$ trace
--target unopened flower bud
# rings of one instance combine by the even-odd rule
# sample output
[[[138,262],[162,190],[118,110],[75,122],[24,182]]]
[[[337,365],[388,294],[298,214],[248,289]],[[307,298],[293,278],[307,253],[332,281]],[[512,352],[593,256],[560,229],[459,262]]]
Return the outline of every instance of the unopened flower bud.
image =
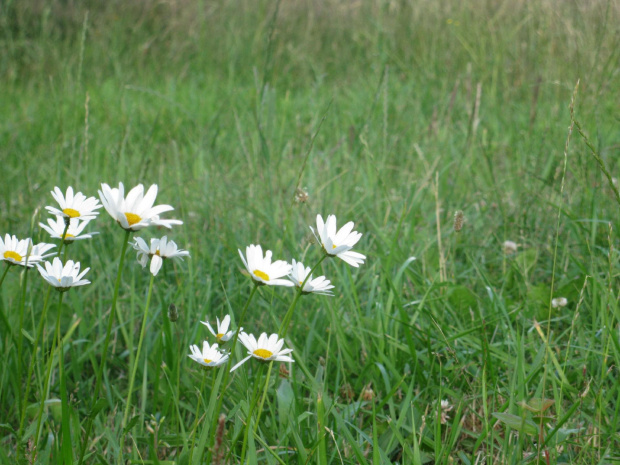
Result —
[[[454,219],[454,223],[453,225],[454,231],[458,233],[462,230],[464,222],[464,214],[462,210],[459,210],[455,212]]]
[[[168,313],[168,317],[171,322],[175,322],[178,320],[179,316],[178,310],[174,303],[169,304]]]

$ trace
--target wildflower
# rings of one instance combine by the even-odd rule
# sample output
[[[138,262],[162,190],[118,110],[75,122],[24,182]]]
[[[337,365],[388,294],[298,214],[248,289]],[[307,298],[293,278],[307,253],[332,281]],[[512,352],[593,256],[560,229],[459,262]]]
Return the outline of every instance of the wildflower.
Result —
[[[443,424],[447,424],[447,423],[450,418],[451,417],[447,414],[453,409],[453,407],[449,402],[448,400],[441,400],[440,405],[441,412],[440,415],[440,423]]]
[[[303,284],[302,293],[306,294],[313,293],[324,295],[328,295],[332,296],[334,294],[329,290],[334,288],[330,281],[323,276],[313,279],[311,274],[308,278],[311,271],[310,267],[306,267],[300,262],[296,262],[294,258],[292,261],[292,270],[289,277],[296,287],[301,287]]]
[[[329,215],[325,223],[320,213],[317,217],[317,231],[310,227],[313,233],[327,255],[338,257],[353,267],[357,267],[364,262],[365,256],[359,253],[351,251],[352,247],[358,242],[363,234],[353,231],[354,223],[350,221],[346,224],[338,231],[336,231],[336,219],[335,215]]]
[[[57,186],[50,192],[59,205],[60,209],[49,206],[44,207],[52,214],[64,218],[75,218],[83,220],[94,220],[99,213],[97,210],[102,207],[98,200],[94,197],[87,197],[79,191],[74,196],[73,188],[69,186],[64,196],[62,192]]]
[[[80,263],[69,260],[63,265],[61,260],[57,257],[54,257],[53,263],[45,262],[45,268],[38,264],[37,265],[40,273],[45,280],[59,291],[63,292],[68,290],[72,287],[82,286],[91,283],[88,280],[82,279],[91,268],[86,268],[80,274]]]
[[[220,319],[216,317],[217,325],[217,332],[214,330],[208,321],[200,322],[204,325],[207,326],[209,330],[216,338],[219,345],[231,339],[234,334],[234,331],[229,331],[230,322],[231,320],[230,315],[226,315],[220,323]],[[244,330],[240,327],[240,331]]]
[[[218,345],[214,343],[211,347],[208,342],[204,340],[202,352],[197,345],[191,345],[190,347],[192,354],[187,355],[200,364],[206,367],[216,367],[226,363],[230,355],[222,353],[218,349]]]
[[[158,186],[154,184],[150,187],[144,196],[144,186],[140,184],[129,191],[126,197],[124,195],[124,186],[120,182],[118,188],[112,188],[103,182],[98,192],[103,205],[111,216],[116,220],[123,229],[127,230],[136,231],[152,225],[163,226],[170,229],[174,225],[179,225],[183,222],[179,220],[168,220],[160,219],[160,214],[174,209],[171,205],[161,205],[153,206],[157,195]]]
[[[567,305],[568,301],[565,297],[560,297],[552,299],[551,304],[553,308],[564,307]]]
[[[4,242],[0,236],[0,261],[5,261],[10,265],[16,265],[32,267],[50,255],[45,253],[56,245],[52,244],[41,243],[33,246],[31,238],[20,240],[16,239],[18,237],[5,234]]]
[[[279,278],[286,276],[291,272],[291,265],[284,261],[280,260],[271,263],[272,253],[269,249],[264,256],[260,245],[251,245],[246,248],[246,258],[240,250],[238,250],[244,264],[252,279],[259,285],[270,285],[295,286],[292,282],[288,280]]]
[[[76,240],[88,239],[99,232],[94,232],[86,234],[81,234],[90,220],[81,221],[76,218],[69,218],[69,226],[65,235],[63,236],[66,226],[65,220],[61,217],[57,217],[56,219],[48,219],[49,226],[39,222],[39,225],[48,232],[53,239],[63,239],[66,244],[71,243]]]
[[[235,370],[251,357],[263,362],[273,361],[290,362],[295,362],[289,355],[294,349],[281,349],[284,343],[284,339],[280,339],[278,334],[274,333],[269,336],[265,333],[261,334],[257,341],[254,335],[243,332],[239,336],[240,342],[245,346],[248,351],[248,356],[232,368],[231,372]]]
[[[163,259],[168,258],[177,258],[181,260],[185,256],[189,256],[189,252],[179,248],[174,241],[168,241],[166,235],[159,239],[151,239],[150,248],[142,238],[136,236],[135,242],[131,244],[137,252],[137,257],[138,261],[144,269],[149,258],[151,258],[150,272],[156,277],[163,263]]]
[[[505,254],[511,254],[516,253],[518,246],[519,245],[514,242],[509,240],[506,240],[503,244],[503,249]]]

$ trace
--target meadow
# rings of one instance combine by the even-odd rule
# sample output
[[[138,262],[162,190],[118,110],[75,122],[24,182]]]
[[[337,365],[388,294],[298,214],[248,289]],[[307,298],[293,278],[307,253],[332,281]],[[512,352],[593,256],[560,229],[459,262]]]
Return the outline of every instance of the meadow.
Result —
[[[274,0],[85,0],[9,0],[0,4],[0,233],[59,245],[39,224],[51,217],[45,206],[59,207],[50,193],[56,186],[99,198],[102,184],[158,186],[157,203],[175,207],[161,217],[184,221],[170,229],[154,226],[127,234],[103,208],[87,228],[100,234],[64,247],[61,258],[79,261],[90,284],[56,294],[36,270],[3,263],[0,296],[0,464],[451,464],[620,464],[620,326],[619,285],[620,4],[611,0],[537,1]],[[228,315],[249,334],[280,333],[295,362],[246,362],[230,374],[228,367],[204,368],[189,357],[190,345],[216,342],[204,324]],[[238,253],[252,243],[272,251],[274,260],[301,261],[332,281],[334,295],[299,295],[294,288],[256,285]],[[327,256],[313,234],[317,215],[336,215],[339,227],[352,220],[361,238],[352,249],[367,257],[358,268]],[[126,240],[159,238],[165,235],[191,254],[182,261],[167,258],[156,277],[141,267]],[[240,341],[229,356],[233,366],[247,355]]]

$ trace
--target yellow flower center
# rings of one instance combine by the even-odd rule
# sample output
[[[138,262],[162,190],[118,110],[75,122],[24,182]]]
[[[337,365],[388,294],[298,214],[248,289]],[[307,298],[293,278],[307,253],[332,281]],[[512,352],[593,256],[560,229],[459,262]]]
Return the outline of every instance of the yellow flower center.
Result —
[[[332,249],[335,249],[337,246],[334,244],[332,247]]]
[[[253,354],[261,358],[266,359],[272,356],[273,354],[272,352],[266,349],[259,348],[254,351]]]
[[[160,256],[160,252],[159,248],[158,248],[155,253],[155,255]]]
[[[62,212],[71,218],[79,217],[80,215],[80,214],[77,210],[70,208],[66,208],[62,210]]]
[[[139,215],[132,213],[125,213],[126,218],[128,222],[129,226],[131,226],[135,224],[140,222],[142,219]]]
[[[208,364],[212,362],[212,360],[208,359],[204,358],[206,359],[203,359],[204,362]]]
[[[222,333],[217,333],[216,335],[216,339],[219,341],[221,341],[222,337],[224,337],[224,334]]]
[[[264,272],[259,270],[254,270],[253,273],[256,276],[266,281],[269,281],[270,279],[268,275]]]
[[[4,258],[7,259],[13,259],[18,262],[22,260],[22,256],[17,253],[18,252],[10,251],[6,251],[4,254]]]
[[[73,234],[67,233],[64,236],[64,238],[65,240],[70,239],[76,237]]]
[[[299,281],[299,285],[302,286],[303,285],[303,281]]]

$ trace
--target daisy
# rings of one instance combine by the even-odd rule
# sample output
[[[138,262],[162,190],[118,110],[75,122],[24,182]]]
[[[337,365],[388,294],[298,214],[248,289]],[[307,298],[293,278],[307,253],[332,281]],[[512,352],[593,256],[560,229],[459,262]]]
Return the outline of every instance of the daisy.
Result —
[[[229,331],[230,322],[231,320],[230,315],[226,315],[221,323],[216,316],[217,326],[217,332],[214,330],[208,321],[203,322],[201,321],[202,324],[208,327],[209,331],[216,337],[218,344],[221,344],[231,339],[235,332],[231,330]],[[244,330],[240,327],[240,331]]]
[[[303,294],[315,293],[321,295],[328,295],[332,296],[334,294],[329,290],[334,288],[330,281],[323,276],[313,279],[311,274],[308,278],[311,271],[311,267],[306,267],[300,262],[296,262],[294,258],[292,261],[292,270],[289,277],[295,286],[300,288],[303,284],[302,292]]]
[[[59,205],[60,209],[49,206],[44,207],[52,214],[64,218],[77,218],[83,220],[90,220],[95,219],[99,212],[95,210],[103,207],[95,197],[87,197],[79,191],[74,196],[73,189],[70,185],[66,192],[65,196],[57,186],[50,192]]]
[[[271,263],[272,253],[269,249],[264,256],[260,245],[251,245],[246,248],[246,258],[240,250],[238,251],[247,270],[254,281],[261,285],[280,285],[289,287],[295,285],[287,279],[278,279],[291,273],[291,265],[284,261],[280,260]]]
[[[557,298],[553,298],[551,302],[553,308],[563,307],[567,305],[568,304],[568,300],[564,297],[559,297]]]
[[[335,215],[329,215],[325,223],[320,213],[317,217],[317,231],[310,227],[313,233],[327,255],[338,257],[353,267],[357,267],[364,262],[365,256],[359,253],[351,251],[352,247],[358,242],[363,234],[353,231],[354,223],[350,222],[346,223],[337,233],[336,228],[336,219]]]
[[[0,261],[5,261],[10,265],[16,265],[32,267],[45,258],[51,255],[45,253],[56,245],[41,243],[33,246],[31,238],[18,240],[17,237],[6,234],[4,240],[0,236]]]
[[[144,269],[149,258],[151,258],[150,272],[156,277],[163,264],[163,259],[168,258],[179,258],[181,261],[183,256],[189,256],[189,252],[179,248],[174,241],[168,241],[166,235],[159,239],[151,239],[150,248],[142,238],[136,236],[135,242],[131,244],[137,252],[137,257],[138,261]]]
[[[246,361],[250,358],[253,357],[260,361],[265,362],[271,361],[294,362],[292,358],[286,354],[293,352],[293,349],[281,349],[284,343],[284,339],[280,339],[278,334],[274,333],[269,336],[265,333],[262,333],[257,341],[254,335],[243,332],[239,335],[239,339],[248,351],[248,356],[232,368],[231,372],[235,370]]]
[[[183,222],[179,220],[168,220],[160,219],[159,214],[175,209],[171,205],[161,205],[153,206],[156,198],[158,189],[157,185],[153,184],[144,195],[144,186],[140,184],[129,191],[126,197],[124,195],[124,186],[120,182],[118,188],[112,188],[104,182],[98,192],[103,205],[111,216],[116,220],[123,229],[127,230],[136,231],[152,225],[163,226],[170,229],[174,225],[181,225]]]
[[[69,227],[64,237],[64,242],[68,244],[76,240],[88,239],[99,232],[94,232],[86,234],[81,234],[90,220],[81,221],[75,217],[70,219]],[[39,222],[40,226],[48,232],[53,239],[62,239],[66,227],[65,220],[61,217],[57,217],[56,220],[48,219],[49,226]]]
[[[197,345],[191,345],[190,347],[192,354],[187,355],[200,364],[206,367],[216,367],[226,363],[230,355],[219,352],[217,342],[210,346],[208,342],[204,340],[202,352]]]
[[[63,292],[68,290],[72,287],[82,286],[91,283],[88,280],[82,279],[91,268],[86,268],[80,274],[80,263],[68,260],[63,267],[62,261],[57,257],[54,257],[53,263],[45,262],[45,268],[38,264],[37,265],[40,273],[45,280],[59,291]]]

